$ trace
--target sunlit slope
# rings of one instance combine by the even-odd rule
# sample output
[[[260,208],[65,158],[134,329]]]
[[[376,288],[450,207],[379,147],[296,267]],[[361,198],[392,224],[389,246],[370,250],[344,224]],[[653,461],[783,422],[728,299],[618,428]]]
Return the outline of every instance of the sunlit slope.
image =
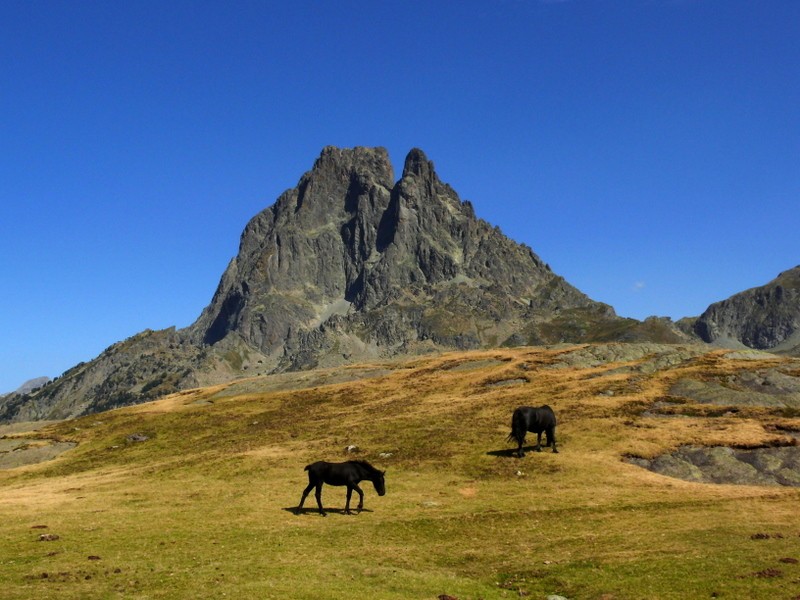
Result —
[[[222,386],[184,392],[151,403],[52,425],[35,435],[79,444],[52,462],[0,472],[0,586],[3,598],[435,598],[441,594],[464,598],[545,598],[549,593],[571,598],[790,598],[800,592],[800,531],[797,488],[697,484],[658,475],[624,461],[626,456],[652,457],[686,444],[751,446],[784,444],[800,426],[799,411],[786,406],[708,404],[670,393],[679,382],[733,381],[742,372],[780,371],[790,378],[800,374],[797,362],[767,354],[728,355],[705,347],[615,344],[452,353],[421,359],[250,379]],[[310,497],[303,515],[292,512],[307,481],[303,466],[315,460],[344,460],[355,457],[386,470],[387,495],[379,498],[365,482],[365,512],[344,516],[345,489],[325,487],[322,494],[329,517],[319,516]],[[559,415],[559,455],[547,451],[516,459],[506,439],[514,406],[547,404]]]

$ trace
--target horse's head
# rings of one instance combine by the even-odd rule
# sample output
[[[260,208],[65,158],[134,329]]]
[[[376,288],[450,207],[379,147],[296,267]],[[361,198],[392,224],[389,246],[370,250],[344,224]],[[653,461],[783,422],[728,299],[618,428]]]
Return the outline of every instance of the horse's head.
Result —
[[[384,476],[386,471],[377,471],[375,476],[372,481],[373,481],[374,487],[378,495],[381,496],[385,495],[385,480]]]

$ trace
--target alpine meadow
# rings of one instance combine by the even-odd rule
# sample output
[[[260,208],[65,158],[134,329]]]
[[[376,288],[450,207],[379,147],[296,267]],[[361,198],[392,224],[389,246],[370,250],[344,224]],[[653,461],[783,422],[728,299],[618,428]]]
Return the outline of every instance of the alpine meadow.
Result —
[[[156,401],[30,429],[8,426],[2,442],[25,444],[9,457],[67,441],[78,445],[51,461],[0,471],[1,581],[5,598],[346,598],[544,598],[551,594],[573,599],[794,598],[800,581],[800,530],[796,517],[800,489],[791,486],[741,484],[742,470],[710,456],[694,470],[693,482],[657,473],[634,463],[666,455],[682,447],[797,450],[798,391],[774,390],[773,402],[739,403],[735,382],[799,378],[800,361],[754,351],[727,351],[692,345],[596,344],[460,352],[242,379],[226,384],[175,393]],[[344,488],[324,487],[326,519],[310,508],[294,514],[307,480],[302,466],[318,459],[364,459],[386,472],[386,496],[379,497],[366,485],[364,512],[344,515]],[[530,452],[520,460],[507,440],[513,407],[548,402],[559,415],[559,454]],[[674,395],[675,386],[692,382],[698,388],[725,381],[715,399]]]

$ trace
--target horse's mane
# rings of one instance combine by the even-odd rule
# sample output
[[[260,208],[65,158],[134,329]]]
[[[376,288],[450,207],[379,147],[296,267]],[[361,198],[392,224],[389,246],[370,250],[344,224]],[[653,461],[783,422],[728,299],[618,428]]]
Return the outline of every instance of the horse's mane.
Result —
[[[352,460],[348,462],[350,462],[354,464],[356,464],[366,469],[371,472],[378,472],[380,471],[371,465],[371,464],[364,460]]]

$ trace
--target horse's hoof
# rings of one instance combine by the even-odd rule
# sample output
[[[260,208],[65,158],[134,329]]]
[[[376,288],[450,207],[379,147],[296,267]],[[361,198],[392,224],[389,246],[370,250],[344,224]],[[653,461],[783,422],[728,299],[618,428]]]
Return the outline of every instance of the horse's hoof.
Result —
[[[553,451],[553,453],[559,453],[559,452],[558,450],[554,448]]]

